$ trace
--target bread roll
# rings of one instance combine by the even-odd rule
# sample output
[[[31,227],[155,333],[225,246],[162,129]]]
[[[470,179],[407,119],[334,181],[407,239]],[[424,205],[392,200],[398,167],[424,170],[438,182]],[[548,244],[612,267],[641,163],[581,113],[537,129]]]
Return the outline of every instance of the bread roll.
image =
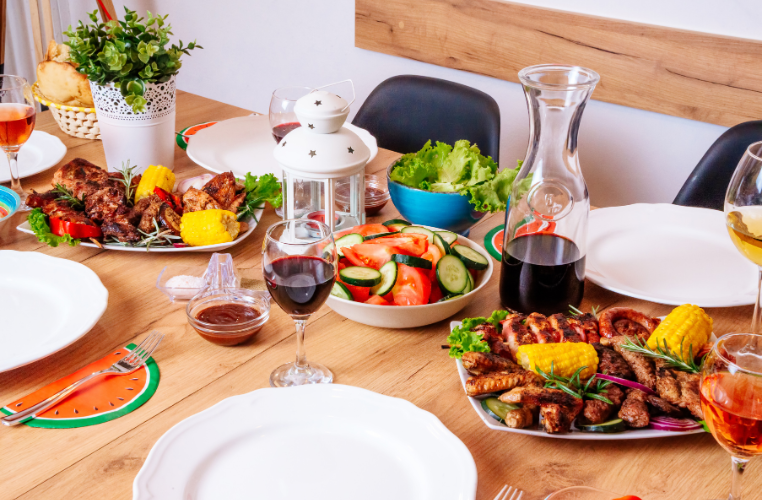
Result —
[[[65,45],[60,45],[51,40],[46,53],[45,60],[37,66],[37,78],[39,91],[49,100],[56,103],[66,105],[93,108],[93,100],[87,76],[77,72],[75,64],[68,62],[69,54],[69,47]]]

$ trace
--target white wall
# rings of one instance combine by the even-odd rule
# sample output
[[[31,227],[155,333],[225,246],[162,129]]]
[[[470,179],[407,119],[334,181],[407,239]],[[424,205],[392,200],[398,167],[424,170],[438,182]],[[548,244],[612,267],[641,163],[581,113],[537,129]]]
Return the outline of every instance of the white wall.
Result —
[[[176,36],[186,42],[195,38],[206,48],[186,58],[178,82],[181,89],[254,110],[266,112],[272,90],[285,85],[319,85],[347,78],[354,80],[359,95],[354,110],[378,83],[391,76],[401,74],[419,74],[453,80],[482,90],[497,99],[502,115],[501,164],[509,167],[524,155],[528,136],[526,108],[520,86],[496,79],[358,49],[354,47],[354,0],[221,0],[214,2],[199,0],[129,0],[128,6],[161,14],[168,13]],[[587,108],[581,127],[580,152],[583,170],[595,205],[604,206],[641,202],[671,202],[681,185],[708,147],[726,128],[600,102],[594,100]],[[575,11],[603,16],[735,36],[759,38],[762,18],[762,2],[751,0],[576,0],[573,5]],[[70,0],[69,9],[73,23],[95,7],[93,0]],[[567,0],[526,0],[525,3],[562,9],[572,4]],[[122,1],[116,0],[117,9],[121,11]],[[570,63],[575,61],[535,61]]]

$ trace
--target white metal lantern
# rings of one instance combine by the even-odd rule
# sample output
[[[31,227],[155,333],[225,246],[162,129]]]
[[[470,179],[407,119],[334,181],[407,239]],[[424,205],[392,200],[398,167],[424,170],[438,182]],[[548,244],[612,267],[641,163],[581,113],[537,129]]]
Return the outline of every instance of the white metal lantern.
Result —
[[[307,214],[323,210],[326,224],[333,230],[354,226],[365,222],[365,195],[364,170],[370,156],[370,151],[357,134],[343,127],[349,112],[350,103],[339,96],[323,90],[316,90],[299,99],[295,105],[295,112],[301,126],[286,135],[275,148],[274,155],[283,170],[283,186],[284,218],[291,219],[301,216],[296,210],[296,186],[304,190],[308,199]],[[335,183],[340,178],[349,178],[350,202],[348,212],[337,212],[335,205]]]

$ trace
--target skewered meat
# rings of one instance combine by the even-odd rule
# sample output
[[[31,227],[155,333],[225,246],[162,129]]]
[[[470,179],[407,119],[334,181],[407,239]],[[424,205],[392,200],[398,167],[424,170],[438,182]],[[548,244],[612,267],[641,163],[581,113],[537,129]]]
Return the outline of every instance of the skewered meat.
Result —
[[[648,395],[646,400],[650,404],[652,408],[656,410],[655,412],[665,414],[669,416],[676,417],[682,417],[682,411],[677,407],[663,399],[659,397],[651,395]]]
[[[630,335],[636,334],[640,337],[645,339],[653,332],[660,322],[659,319],[650,317],[642,313],[630,308],[620,307],[616,307],[607,310],[600,315],[599,324],[599,329],[600,335],[610,338],[617,336],[627,334],[617,330],[615,323],[619,324],[620,328],[624,328]],[[620,323],[621,320],[628,320],[628,322]],[[636,327],[632,323],[638,324]]]
[[[466,392],[468,396],[475,396],[513,389],[517,387],[531,385],[542,385],[542,379],[534,373],[525,370],[520,372],[494,372],[482,375],[471,377],[466,381]]]
[[[232,172],[226,172],[213,177],[201,190],[210,195],[222,208],[236,212],[230,208],[239,197],[241,192],[245,191],[244,186],[238,184]],[[240,201],[237,203],[240,205]]]
[[[605,393],[600,394],[614,403],[612,405],[602,401],[594,399],[589,399],[584,401],[583,414],[588,423],[595,424],[605,422],[610,416],[614,412],[621,406],[625,398],[624,392],[617,386],[613,385],[608,385]]]
[[[222,207],[212,196],[205,192],[191,187],[185,194],[184,192],[182,199],[184,212],[192,212],[213,209],[221,209]]]
[[[462,362],[465,369],[472,375],[481,375],[486,373],[499,371],[506,372],[516,372],[524,369],[508,359],[490,353],[474,352],[465,352],[462,356]]]
[[[530,313],[524,323],[524,324],[529,331],[535,336],[535,343],[548,343],[559,342],[560,340],[556,339],[556,335],[547,319],[544,315],[537,313]]]
[[[656,378],[654,364],[650,359],[638,353],[622,348],[622,344],[626,342],[627,338],[623,336],[618,336],[607,339],[614,348],[627,362],[633,371],[638,382],[653,390],[656,384]]]
[[[593,343],[592,345],[595,349],[598,355],[599,359],[598,371],[603,374],[606,374],[630,380],[634,379],[635,375],[629,365],[622,356],[613,349],[609,347],[604,346],[599,343]]]
[[[584,331],[580,325],[574,325],[562,314],[555,314],[548,317],[548,322],[555,333],[556,342],[584,342],[585,336]]]
[[[650,422],[650,417],[646,403],[647,398],[645,393],[636,389],[628,389],[626,398],[618,414],[619,418],[626,422],[630,427],[636,428],[640,428],[648,426]]]
[[[675,370],[675,374],[677,379],[680,384],[681,394],[681,399],[679,405],[682,408],[687,408],[696,418],[703,419],[703,412],[701,408],[699,392],[700,376],[699,374],[683,372]]]

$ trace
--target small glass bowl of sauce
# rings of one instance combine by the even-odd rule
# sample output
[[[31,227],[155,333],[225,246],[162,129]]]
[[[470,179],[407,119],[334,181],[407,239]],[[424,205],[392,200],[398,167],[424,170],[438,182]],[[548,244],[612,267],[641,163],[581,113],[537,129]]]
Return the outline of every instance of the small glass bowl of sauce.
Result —
[[[385,180],[375,175],[365,174],[365,210],[366,216],[370,216],[377,215],[390,199],[390,194]],[[350,185],[348,180],[341,180],[337,182],[335,189],[336,207],[343,212],[349,212],[350,208]]]
[[[269,293],[265,291],[257,291],[240,288],[226,288],[222,290],[213,290],[199,295],[190,300],[186,308],[186,312],[189,323],[203,339],[218,345],[229,346],[240,344],[249,340],[257,334],[269,318],[270,306]]]

